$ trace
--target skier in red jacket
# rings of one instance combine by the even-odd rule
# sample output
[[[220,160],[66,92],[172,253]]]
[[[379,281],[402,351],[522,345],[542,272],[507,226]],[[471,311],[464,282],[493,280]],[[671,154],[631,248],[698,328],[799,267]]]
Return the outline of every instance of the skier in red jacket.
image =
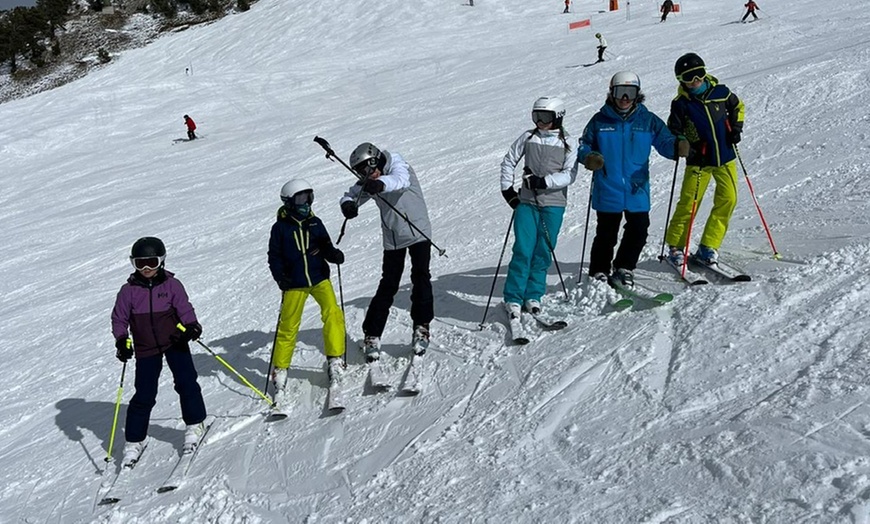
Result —
[[[184,115],[184,121],[187,127],[187,133],[189,140],[193,140],[197,138],[195,133],[196,125],[192,118],[191,119],[188,115]]]
[[[753,15],[754,20],[758,20],[758,16],[755,14],[756,9],[760,9],[756,3],[752,0],[748,0],[748,2],[743,6],[747,8],[746,14],[743,17],[741,21],[744,23],[751,13],[752,17]]]

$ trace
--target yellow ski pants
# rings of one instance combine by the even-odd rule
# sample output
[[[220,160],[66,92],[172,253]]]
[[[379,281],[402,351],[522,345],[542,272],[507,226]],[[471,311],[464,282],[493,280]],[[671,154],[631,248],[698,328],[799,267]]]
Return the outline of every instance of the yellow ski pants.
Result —
[[[327,357],[335,357],[344,355],[345,345],[345,323],[343,313],[336,301],[334,290],[329,279],[325,279],[313,287],[291,289],[284,292],[281,312],[276,337],[273,365],[277,368],[288,368],[291,362],[301,322],[304,305],[309,295],[313,296],[321,309],[321,318],[323,325],[324,350]]]
[[[714,249],[719,249],[727,232],[730,220],[737,203],[737,173],[736,164],[733,160],[721,166],[711,167],[686,166],[678,202],[666,232],[667,245],[685,248],[694,203],[697,211],[700,206],[711,177],[715,182],[715,190],[712,210],[704,228],[700,243]]]

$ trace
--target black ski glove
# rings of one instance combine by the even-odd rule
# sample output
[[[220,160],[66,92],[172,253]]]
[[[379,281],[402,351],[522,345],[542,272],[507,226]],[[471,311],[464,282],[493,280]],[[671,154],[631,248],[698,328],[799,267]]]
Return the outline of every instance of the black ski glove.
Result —
[[[511,187],[501,192],[503,197],[508,204],[512,209],[516,209],[520,202],[518,197],[518,193]]]
[[[322,238],[317,241],[319,247],[315,249],[312,254],[316,254],[318,250],[327,262],[334,263],[339,265],[344,262],[344,254],[338,249],[334,245],[328,238]]]
[[[358,216],[358,206],[354,201],[350,200],[342,203],[341,205],[341,209],[343,216],[347,219],[352,219]]]
[[[363,185],[363,190],[369,194],[374,195],[383,192],[385,188],[385,185],[382,181],[378,180],[367,179]]]
[[[202,326],[197,322],[193,322],[185,325],[184,337],[186,341],[196,341],[201,337],[202,333]]]
[[[336,248],[333,248],[329,255],[324,257],[326,261],[339,265],[343,264],[345,260],[345,257],[342,251]]]
[[[133,357],[134,352],[132,342],[128,336],[122,336],[117,338],[115,343],[116,351],[116,358],[122,362],[126,362]]]
[[[525,177],[523,182],[523,186],[527,188],[536,191],[548,188],[547,187],[547,183],[545,178],[532,175],[528,175],[530,176]]]
[[[734,145],[738,144],[741,140],[741,131],[737,130],[732,130],[727,134],[728,143]]]
[[[198,321],[183,325],[179,325],[177,330],[170,335],[170,341],[174,344],[181,343],[185,343],[190,341],[199,339],[202,333],[202,328]]]

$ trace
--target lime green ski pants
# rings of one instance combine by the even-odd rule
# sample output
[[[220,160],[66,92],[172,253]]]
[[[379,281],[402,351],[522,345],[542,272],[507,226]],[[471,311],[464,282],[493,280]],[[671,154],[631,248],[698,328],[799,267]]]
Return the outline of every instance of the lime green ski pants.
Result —
[[[345,338],[345,324],[343,312],[337,303],[332,285],[328,278],[312,287],[290,289],[284,292],[280,321],[278,325],[275,346],[273,365],[277,368],[288,368],[291,362],[301,322],[304,305],[309,295],[313,296],[321,309],[321,317],[323,324],[324,351],[327,357],[340,356],[344,354]]]
[[[703,232],[700,243],[714,249],[719,249],[725,237],[731,217],[737,202],[737,173],[736,162],[733,160],[721,166],[711,167],[686,166],[678,202],[666,232],[666,242],[671,246],[686,248],[687,238],[693,207],[699,209],[705,192],[712,176],[715,183],[713,206]]]

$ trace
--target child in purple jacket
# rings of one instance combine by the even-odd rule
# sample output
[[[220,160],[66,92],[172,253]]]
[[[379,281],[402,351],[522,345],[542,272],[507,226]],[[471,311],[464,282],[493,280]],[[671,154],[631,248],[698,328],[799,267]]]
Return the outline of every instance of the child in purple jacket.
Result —
[[[124,363],[136,354],[135,391],[127,410],[123,466],[135,464],[145,447],[151,411],[156,403],[158,384],[164,357],[173,375],[175,391],[179,394],[183,420],[187,426],[185,434],[183,453],[193,453],[205,429],[206,410],[188,342],[200,338],[202,330],[183,286],[164,266],[166,251],[162,241],[154,237],[142,237],[133,244],[130,260],[135,270],[120,289],[111,316],[117,358]],[[185,327],[183,331],[176,326],[180,323]]]

